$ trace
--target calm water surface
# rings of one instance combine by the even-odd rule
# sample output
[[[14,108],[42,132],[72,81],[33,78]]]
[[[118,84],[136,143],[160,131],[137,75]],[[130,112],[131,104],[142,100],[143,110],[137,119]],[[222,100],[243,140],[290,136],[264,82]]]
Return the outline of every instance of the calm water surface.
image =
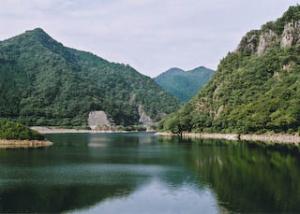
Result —
[[[76,213],[123,213],[127,214],[160,213],[166,214],[187,213],[191,214],[195,213],[252,212],[275,212],[280,213],[291,212],[300,213],[300,161],[298,152],[293,152],[242,143],[220,141],[184,140],[160,138],[150,134],[138,133],[140,134],[58,134],[48,135],[47,138],[54,142],[54,146],[46,149],[32,150],[0,150],[0,212],[53,212]]]

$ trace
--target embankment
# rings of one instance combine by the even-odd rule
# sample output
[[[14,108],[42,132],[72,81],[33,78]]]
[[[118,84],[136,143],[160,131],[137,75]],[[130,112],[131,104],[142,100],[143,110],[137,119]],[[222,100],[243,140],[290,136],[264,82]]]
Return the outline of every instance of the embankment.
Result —
[[[0,139],[0,149],[9,149],[26,148],[35,148],[48,147],[52,145],[52,142],[47,141],[29,140],[10,140]]]

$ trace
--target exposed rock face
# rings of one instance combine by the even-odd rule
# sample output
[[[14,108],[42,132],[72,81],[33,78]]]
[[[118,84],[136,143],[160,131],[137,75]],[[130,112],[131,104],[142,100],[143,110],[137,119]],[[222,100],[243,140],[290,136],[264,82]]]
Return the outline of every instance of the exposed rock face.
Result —
[[[106,128],[111,127],[111,124],[105,112],[103,111],[94,111],[89,113],[88,122],[89,127],[93,130],[98,129],[108,129]]]
[[[281,43],[281,47],[286,48],[288,48],[295,44],[300,42],[300,21],[295,22],[287,23],[284,28],[284,30],[282,36]]]
[[[131,94],[129,102],[130,104],[134,104],[136,100],[136,94]]]
[[[276,33],[271,30],[269,30],[269,31],[261,33],[260,37],[259,38],[259,43],[257,49],[257,54],[260,55],[264,54],[267,48],[268,48],[274,45],[274,43],[276,43],[278,37]]]
[[[250,54],[256,54],[260,56],[264,54],[269,48],[275,46],[273,45],[279,44],[283,48],[289,48],[296,44],[300,44],[300,21],[293,21],[285,24],[283,32],[279,34],[275,32],[275,30],[268,28],[261,30],[255,30],[250,32],[244,36],[237,49],[238,52]]]
[[[144,110],[143,106],[141,105],[140,104],[138,110],[140,117],[139,122],[145,126],[147,127],[151,127],[153,124],[153,123],[152,119],[148,116]]]
[[[242,39],[242,40],[239,45],[237,49],[237,51],[241,52],[245,52],[251,54],[255,53],[256,52],[259,40],[259,31],[252,31],[248,33]]]
[[[214,118],[216,119],[220,117],[220,116],[224,110],[224,105],[221,105],[218,109],[216,114]]]

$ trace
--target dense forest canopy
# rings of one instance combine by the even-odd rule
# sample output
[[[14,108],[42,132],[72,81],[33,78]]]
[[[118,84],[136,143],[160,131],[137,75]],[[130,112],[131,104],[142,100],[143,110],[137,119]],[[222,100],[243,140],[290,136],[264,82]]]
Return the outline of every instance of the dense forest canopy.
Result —
[[[105,111],[113,122],[117,125],[128,125],[139,124],[139,107],[154,120],[158,120],[163,116],[174,111],[178,106],[176,99],[165,92],[150,78],[139,73],[130,66],[109,62],[93,54],[65,47],[53,39],[41,29],[38,28],[10,39],[0,42],[0,117],[13,119],[29,125],[72,126],[86,126],[89,112],[97,110]]]
[[[262,26],[261,30],[255,30],[250,32],[243,38],[236,51],[230,53],[220,62],[216,74],[209,84],[200,91],[198,95],[177,112],[171,115],[162,122],[162,128],[166,130],[170,130],[174,132],[189,131],[199,132],[203,131],[216,132],[264,132],[268,131],[283,132],[294,132],[299,131],[300,123],[300,5],[292,7],[280,18],[274,22],[270,22]]]
[[[13,122],[5,120],[0,120],[0,139],[13,140],[44,140],[44,137],[38,133],[18,123]]]
[[[156,77],[155,80],[161,87],[174,96],[182,103],[189,101],[212,77],[214,73],[214,71],[205,67],[201,66],[189,71],[185,71],[181,69],[177,68],[172,68]]]

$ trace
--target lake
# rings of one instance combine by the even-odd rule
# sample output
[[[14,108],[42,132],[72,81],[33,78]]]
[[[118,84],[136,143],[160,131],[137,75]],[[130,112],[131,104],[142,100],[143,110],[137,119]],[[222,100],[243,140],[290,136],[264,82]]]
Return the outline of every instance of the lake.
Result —
[[[52,147],[34,150],[0,150],[0,212],[54,212],[77,213],[119,213],[126,214],[161,213],[166,214],[246,212],[300,212],[300,159],[299,152],[281,147],[269,147],[240,142],[229,142],[218,140],[180,140],[176,138],[166,138],[144,133],[134,134],[53,134],[45,136],[54,143]]]

